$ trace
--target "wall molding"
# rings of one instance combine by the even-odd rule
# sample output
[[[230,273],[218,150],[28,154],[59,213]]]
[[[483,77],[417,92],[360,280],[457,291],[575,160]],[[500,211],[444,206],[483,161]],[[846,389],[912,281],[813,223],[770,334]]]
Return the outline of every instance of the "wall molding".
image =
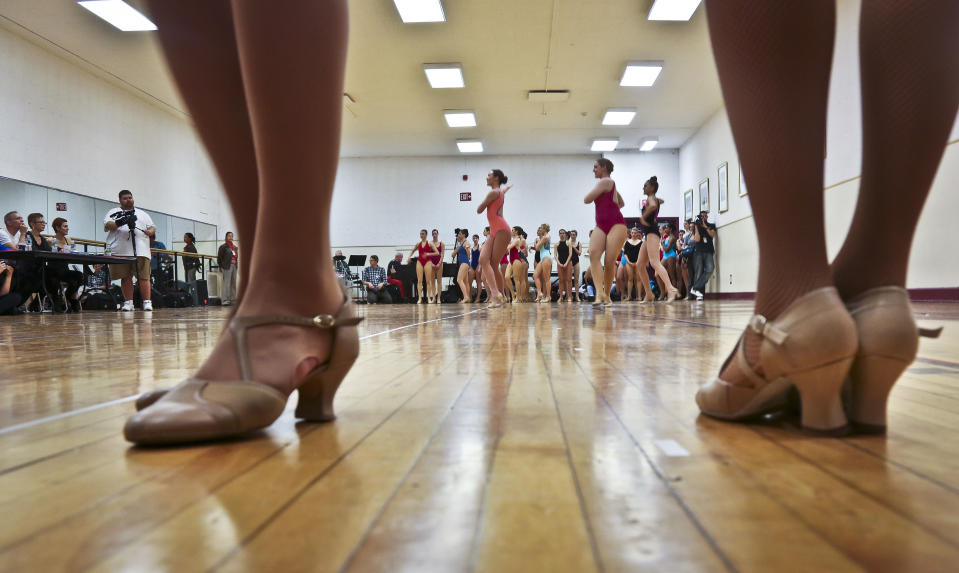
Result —
[[[911,301],[916,302],[954,302],[959,301],[959,287],[952,287],[948,288],[921,288],[907,289]],[[717,293],[706,293],[705,298],[709,300],[744,301],[755,299],[755,292],[719,292]]]

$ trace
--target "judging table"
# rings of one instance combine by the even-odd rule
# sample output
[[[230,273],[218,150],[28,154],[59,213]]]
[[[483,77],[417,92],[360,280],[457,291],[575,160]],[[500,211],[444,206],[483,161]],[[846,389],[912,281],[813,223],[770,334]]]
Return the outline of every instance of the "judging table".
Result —
[[[120,264],[133,263],[137,260],[132,256],[110,256],[77,252],[64,253],[60,252],[36,250],[27,251],[15,250],[0,251],[0,259],[9,260],[33,260],[45,262],[62,262],[70,264],[92,265],[99,264]]]

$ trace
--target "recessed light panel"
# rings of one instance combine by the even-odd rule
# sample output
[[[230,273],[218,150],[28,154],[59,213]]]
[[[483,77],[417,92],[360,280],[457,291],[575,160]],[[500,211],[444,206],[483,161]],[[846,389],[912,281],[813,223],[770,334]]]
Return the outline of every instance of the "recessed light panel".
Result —
[[[655,148],[658,144],[658,138],[645,138],[642,142],[640,147],[640,151],[650,151]]]
[[[403,22],[408,23],[439,22],[445,22],[445,15],[440,0],[393,0]]]
[[[483,142],[476,140],[460,140],[456,142],[458,148],[461,153],[480,153],[484,151]]]
[[[115,27],[122,31],[152,31],[158,28],[141,13],[121,0],[85,0],[78,2],[79,5],[90,11]]]
[[[635,109],[620,108],[618,109],[608,109],[605,114],[601,124],[605,125],[626,126],[632,122],[636,114]]]
[[[445,120],[449,127],[457,128],[458,127],[474,127],[477,125],[474,112],[466,110],[446,110],[444,113]]]
[[[598,152],[614,151],[618,145],[619,140],[610,138],[599,138],[592,141],[591,151]]]
[[[621,79],[620,85],[630,87],[650,87],[655,83],[663,68],[663,62],[650,61],[648,62],[628,62]]]
[[[648,16],[648,20],[655,21],[688,21],[692,17],[702,0],[655,0],[651,8]]]
[[[431,87],[436,89],[445,88],[461,88],[465,87],[465,83],[460,64],[424,64],[424,70]]]

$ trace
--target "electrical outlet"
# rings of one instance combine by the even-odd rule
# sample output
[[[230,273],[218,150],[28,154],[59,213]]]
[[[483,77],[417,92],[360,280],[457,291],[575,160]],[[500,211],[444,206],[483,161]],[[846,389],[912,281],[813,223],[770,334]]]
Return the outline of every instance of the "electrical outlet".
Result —
[[[732,272],[729,276],[729,284],[732,285],[733,283],[733,277]]]

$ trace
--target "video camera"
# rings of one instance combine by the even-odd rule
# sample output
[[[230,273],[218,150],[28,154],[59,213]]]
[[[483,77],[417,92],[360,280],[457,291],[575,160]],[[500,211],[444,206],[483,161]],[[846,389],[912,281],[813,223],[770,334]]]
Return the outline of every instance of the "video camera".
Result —
[[[135,214],[135,210],[131,210],[127,211],[119,211],[113,215],[114,220],[118,227],[127,226],[132,231],[134,230],[137,219],[137,215]]]

